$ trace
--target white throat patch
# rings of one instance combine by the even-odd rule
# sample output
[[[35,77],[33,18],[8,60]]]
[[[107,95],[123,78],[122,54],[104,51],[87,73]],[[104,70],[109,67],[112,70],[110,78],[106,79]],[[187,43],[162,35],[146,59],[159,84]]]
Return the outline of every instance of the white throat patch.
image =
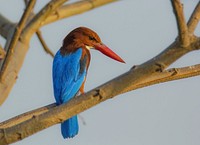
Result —
[[[89,50],[94,47],[86,45],[86,48]]]

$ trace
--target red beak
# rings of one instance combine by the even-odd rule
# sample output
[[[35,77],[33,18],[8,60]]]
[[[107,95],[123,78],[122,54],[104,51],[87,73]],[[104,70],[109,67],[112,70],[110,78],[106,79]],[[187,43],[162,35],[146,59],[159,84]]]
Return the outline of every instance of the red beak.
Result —
[[[98,43],[94,44],[95,49],[100,51],[100,52],[113,59],[120,62],[125,63],[125,61],[110,49],[105,45],[102,43]]]

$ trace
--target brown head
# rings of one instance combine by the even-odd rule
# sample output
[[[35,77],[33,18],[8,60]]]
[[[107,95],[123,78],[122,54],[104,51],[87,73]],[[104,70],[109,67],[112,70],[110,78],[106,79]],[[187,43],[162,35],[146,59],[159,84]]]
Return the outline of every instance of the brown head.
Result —
[[[97,34],[97,33],[90,29],[85,27],[78,27],[69,33],[65,38],[63,42],[63,46],[61,48],[61,53],[64,54],[65,54],[76,51],[79,48],[88,49],[86,50],[94,49],[98,50],[109,57],[116,60],[120,62],[124,62],[121,58],[105,45],[102,43],[100,38]]]

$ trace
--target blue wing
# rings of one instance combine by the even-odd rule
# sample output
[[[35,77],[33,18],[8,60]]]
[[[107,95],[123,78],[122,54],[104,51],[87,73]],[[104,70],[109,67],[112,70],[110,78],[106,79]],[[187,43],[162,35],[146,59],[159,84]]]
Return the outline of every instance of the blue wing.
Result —
[[[81,86],[84,81],[86,74],[86,69],[84,60],[81,60],[82,53],[82,49],[80,48],[75,51],[75,52],[66,55],[62,55],[59,50],[55,56],[53,63],[53,80],[54,94],[57,104],[61,104],[68,101],[69,100],[77,94]]]

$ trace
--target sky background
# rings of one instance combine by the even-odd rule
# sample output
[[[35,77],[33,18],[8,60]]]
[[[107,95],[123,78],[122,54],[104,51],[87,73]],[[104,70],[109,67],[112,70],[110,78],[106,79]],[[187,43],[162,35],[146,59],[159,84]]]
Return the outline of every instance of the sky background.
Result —
[[[80,129],[79,133],[75,138],[67,140],[63,139],[60,132],[60,125],[55,125],[12,145],[33,145],[37,144],[46,145],[75,145],[73,144],[82,145],[134,145],[199,145],[200,141],[200,94],[199,87],[200,77],[194,77],[192,78],[169,82],[140,89],[124,94],[104,102],[80,114],[85,119],[86,125],[79,119]],[[60,48],[63,38],[73,29],[80,26],[86,26],[96,31],[99,35],[104,43],[108,46],[125,60],[127,64],[122,64],[112,60],[96,51],[92,51],[92,59],[87,78],[85,91],[88,91],[117,76],[127,71],[134,65],[140,64],[155,56],[173,42],[177,35],[177,29],[174,14],[169,0],[155,0],[151,1],[143,0],[122,0],[119,2],[110,4],[79,15],[56,22],[42,28],[43,35],[48,45],[54,53]],[[49,55],[45,53],[36,36],[34,35],[31,40],[30,47],[19,75],[17,82],[5,103],[0,108],[0,122],[25,112],[50,104],[54,102],[51,73],[52,65],[52,59]],[[14,22],[18,21],[23,13],[24,7],[23,0],[1,0],[0,12]],[[196,51],[186,55],[180,59],[170,67],[181,67],[200,63],[200,52]],[[186,19],[188,19],[198,0],[183,0]],[[36,12],[40,10],[45,4],[47,0],[38,1],[34,10]],[[200,26],[198,26],[195,33],[200,35]],[[4,44],[6,41],[0,38],[0,43]]]

